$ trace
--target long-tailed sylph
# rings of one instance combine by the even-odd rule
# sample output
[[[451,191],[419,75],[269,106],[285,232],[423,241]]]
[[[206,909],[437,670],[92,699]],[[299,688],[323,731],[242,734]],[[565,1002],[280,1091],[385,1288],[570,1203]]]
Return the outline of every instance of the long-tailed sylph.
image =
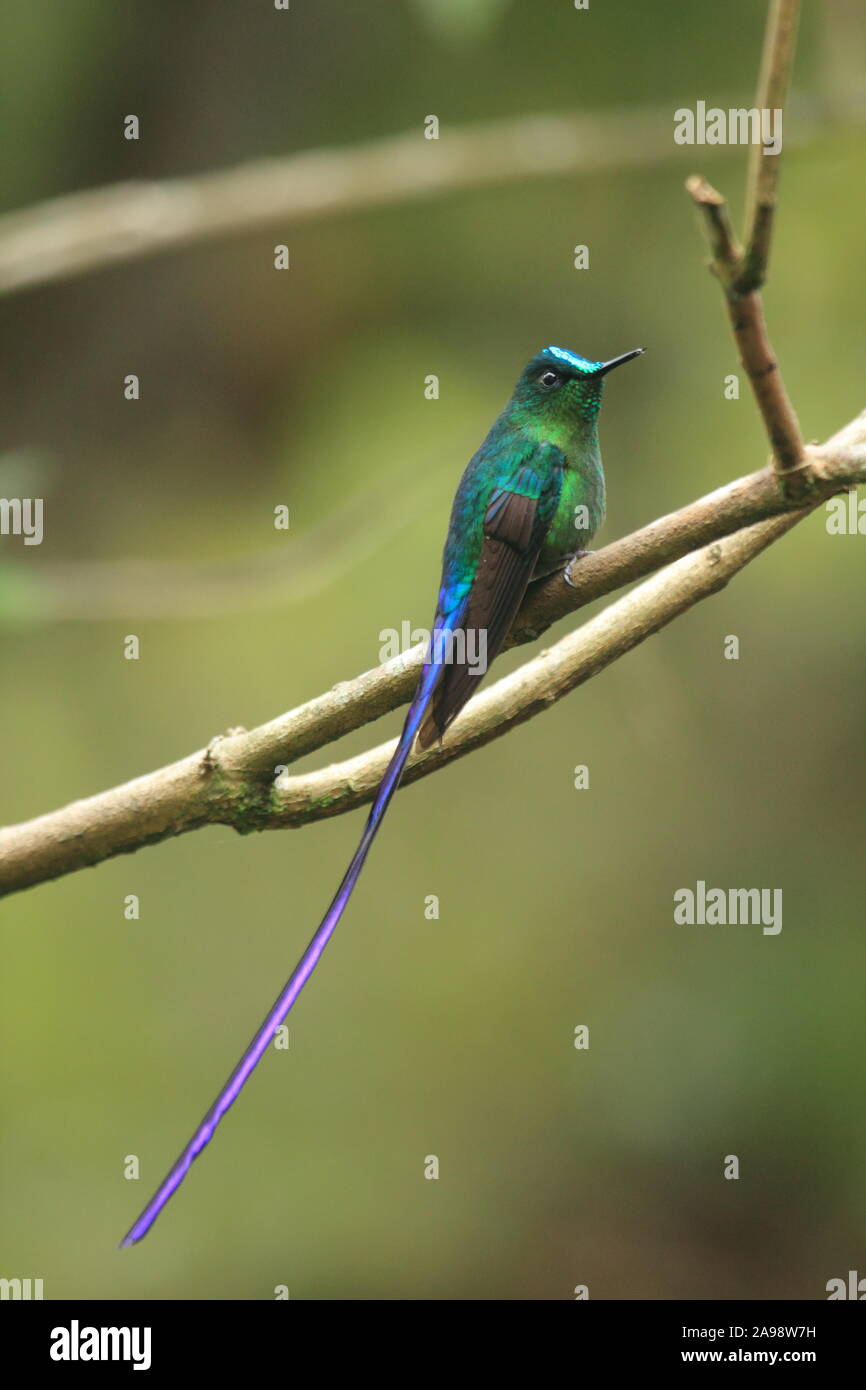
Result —
[[[131,1246],[145,1235],[237,1097],[307,982],[346,906],[415,742],[423,749],[440,739],[472,694],[504,642],[531,579],[556,571],[588,544],[604,519],[605,489],[597,427],[605,374],[644,351],[637,349],[605,362],[588,360],[552,345],[535,356],[523,370],[510,400],[466,468],[454,500],[444,552],[438,602],[429,650],[395,751],[380,784],[358,846],[335,895],[302,958],[194,1135],[121,1243]],[[485,661],[466,659],[469,648],[484,651]]]

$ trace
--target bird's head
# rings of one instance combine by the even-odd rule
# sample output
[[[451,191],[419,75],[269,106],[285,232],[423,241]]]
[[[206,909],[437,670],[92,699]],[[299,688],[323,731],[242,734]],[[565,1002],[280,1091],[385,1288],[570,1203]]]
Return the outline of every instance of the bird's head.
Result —
[[[518,406],[546,416],[562,419],[577,416],[588,424],[594,423],[600,408],[604,378],[611,370],[643,353],[645,349],[639,348],[605,361],[589,360],[560,347],[550,346],[541,351],[527,364],[515,388],[514,399]]]

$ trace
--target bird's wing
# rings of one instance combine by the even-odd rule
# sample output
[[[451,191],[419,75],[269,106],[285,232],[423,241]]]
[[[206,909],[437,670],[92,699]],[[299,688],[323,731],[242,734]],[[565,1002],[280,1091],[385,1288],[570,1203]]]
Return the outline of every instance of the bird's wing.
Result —
[[[472,584],[456,615],[437,614],[432,639],[439,644],[440,674],[418,735],[418,745],[424,749],[440,738],[477,687],[504,642],[523,597],[559,499],[562,482],[562,456],[549,445],[543,467],[524,462],[506,483],[491,494],[484,517],[481,554]],[[435,645],[430,658],[436,659]]]

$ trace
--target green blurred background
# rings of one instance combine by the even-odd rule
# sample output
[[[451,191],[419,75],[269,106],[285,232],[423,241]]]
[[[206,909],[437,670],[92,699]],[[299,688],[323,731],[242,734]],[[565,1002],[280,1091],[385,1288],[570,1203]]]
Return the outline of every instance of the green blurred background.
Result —
[[[544,716],[399,796],[345,923],[291,1022],[291,1050],[269,1056],[206,1156],[143,1246],[120,1254],[115,1245],[204,1110],[307,941],[356,841],[363,815],[247,839],[214,827],[9,898],[3,906],[0,1276],[43,1277],[46,1298],[268,1299],[283,1284],[294,1298],[567,1299],[584,1283],[593,1298],[822,1298],[827,1280],[864,1266],[863,784],[866,599],[863,537],[829,537],[819,512],[707,602]],[[178,758],[234,724],[253,725],[377,663],[381,628],[430,622],[451,492],[527,356],[551,341],[599,358],[645,344],[648,356],[610,381],[602,421],[611,539],[764,462],[767,445],[745,385],[737,403],[722,394],[736,357],[682,182],[698,168],[741,205],[745,150],[675,148],[647,167],[532,180],[272,228],[8,296],[0,495],[44,495],[47,533],[40,549],[3,537],[2,821],[20,821]],[[88,0],[46,8],[9,0],[0,63],[7,209],[129,178],[163,178],[414,129],[435,112],[447,134],[467,122],[554,110],[616,111],[667,108],[751,100],[765,12],[754,0],[620,0],[582,12],[555,0],[294,0],[289,14],[239,0]],[[806,438],[825,437],[864,407],[863,136],[846,102],[857,6],[807,4],[793,86],[811,112],[807,139],[792,116],[766,310]],[[392,473],[401,519],[362,561],[345,563],[301,601],[191,619],[48,620],[28,584],[54,562],[136,558],[206,565],[286,552],[348,497]],[[784,928],[673,926],[673,892],[696,883],[784,889]],[[336,758],[397,731],[397,715],[335,747]],[[275,274],[273,244],[291,245],[292,270]],[[122,400],[125,373],[141,374],[142,400]],[[141,660],[122,660],[122,637],[140,634]],[[292,509],[288,537],[271,526],[277,503]],[[126,113],[141,116],[139,143],[121,138]],[[590,245],[591,270],[572,269],[574,244]],[[740,661],[723,660],[725,635],[740,636]],[[123,1179],[125,1155],[139,1155],[141,1181]],[[590,790],[572,789],[577,763],[590,765]],[[726,1154],[740,1156],[740,1181],[723,1179]],[[123,918],[129,893],[141,896],[141,920]],[[576,1025],[590,1026],[590,1050],[573,1049]],[[429,373],[440,376],[441,399],[423,398]],[[439,1156],[440,1180],[423,1178],[428,1154]],[[424,897],[436,893],[441,917],[425,920]]]

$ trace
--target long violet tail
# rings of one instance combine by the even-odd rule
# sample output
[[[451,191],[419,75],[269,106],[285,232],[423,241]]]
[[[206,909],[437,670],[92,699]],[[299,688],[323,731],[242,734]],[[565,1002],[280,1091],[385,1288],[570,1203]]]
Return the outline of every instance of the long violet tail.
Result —
[[[328,910],[298,964],[238,1063],[181,1154],[121,1242],[122,1248],[134,1245],[144,1237],[185,1177],[194,1161],[211,1140],[221,1120],[236,1099],[272,1041],[275,1031],[285,1019],[314,970],[349,900],[390,801],[397,788],[418,729],[424,716],[441,668],[431,662],[424,667],[416,694],[410,706],[399,742],[381,782],[358,846]]]

